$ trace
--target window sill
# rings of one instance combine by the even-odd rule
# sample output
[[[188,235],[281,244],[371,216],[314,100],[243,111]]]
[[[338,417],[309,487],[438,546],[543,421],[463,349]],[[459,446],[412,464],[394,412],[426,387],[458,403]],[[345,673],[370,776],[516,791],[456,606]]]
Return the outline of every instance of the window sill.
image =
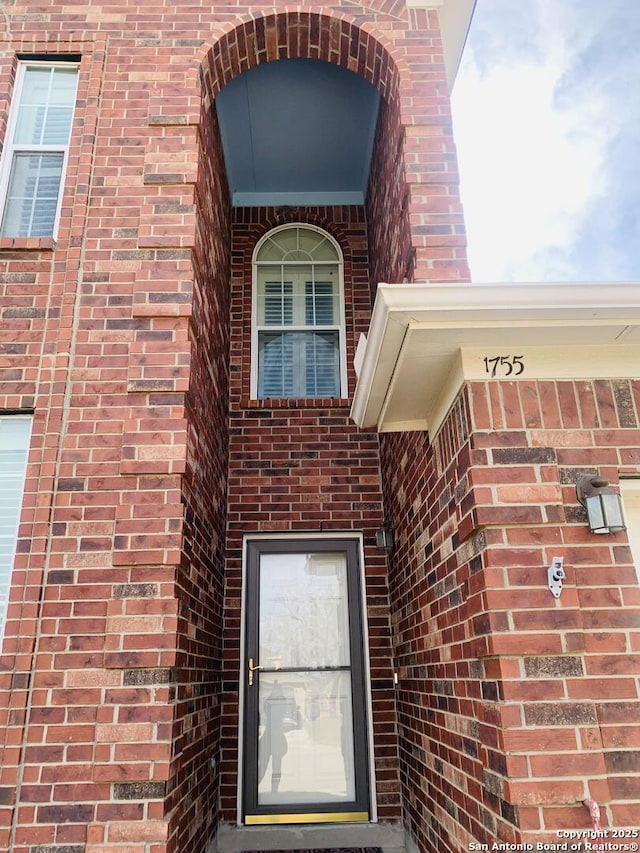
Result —
[[[264,410],[281,409],[307,409],[330,408],[350,408],[352,402],[347,398],[271,398],[259,399],[241,398],[240,405],[240,409],[260,409]]]
[[[51,251],[55,249],[56,245],[55,239],[51,237],[0,237],[0,251]]]

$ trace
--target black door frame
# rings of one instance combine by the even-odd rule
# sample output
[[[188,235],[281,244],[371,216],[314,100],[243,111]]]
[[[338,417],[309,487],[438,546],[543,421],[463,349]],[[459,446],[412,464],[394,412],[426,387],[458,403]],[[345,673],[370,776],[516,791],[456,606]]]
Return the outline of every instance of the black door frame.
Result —
[[[370,756],[369,686],[367,669],[368,653],[365,643],[367,637],[363,597],[363,574],[361,564],[361,538],[356,534],[245,537],[244,610],[241,667],[241,701],[242,717],[240,732],[242,738],[239,799],[242,824],[270,824],[368,821],[372,819],[372,770]],[[253,686],[249,686],[249,660],[259,667],[258,651],[259,566],[261,554],[342,552],[346,555],[352,690],[353,730],[355,761],[355,796],[353,801],[343,803],[297,804],[286,807],[286,814],[282,805],[258,805],[258,743],[258,690],[260,671],[256,669],[253,674]]]

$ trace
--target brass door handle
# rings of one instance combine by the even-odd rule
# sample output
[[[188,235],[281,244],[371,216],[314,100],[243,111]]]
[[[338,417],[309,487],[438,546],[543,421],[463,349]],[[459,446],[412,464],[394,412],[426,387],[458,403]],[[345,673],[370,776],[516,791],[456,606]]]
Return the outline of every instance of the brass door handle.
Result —
[[[256,671],[264,669],[261,665],[254,666],[254,660],[251,656],[248,661],[248,685],[252,686],[254,682],[254,678],[253,673]]]

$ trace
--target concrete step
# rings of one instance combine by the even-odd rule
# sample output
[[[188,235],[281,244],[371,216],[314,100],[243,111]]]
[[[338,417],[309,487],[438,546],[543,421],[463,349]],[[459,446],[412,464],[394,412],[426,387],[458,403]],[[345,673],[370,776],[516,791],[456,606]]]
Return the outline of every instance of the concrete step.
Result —
[[[315,849],[367,847],[380,847],[383,853],[406,853],[404,832],[400,823],[369,823],[277,826],[242,827],[227,823],[219,826],[214,845],[209,847],[205,853],[247,853],[247,851],[295,851]]]

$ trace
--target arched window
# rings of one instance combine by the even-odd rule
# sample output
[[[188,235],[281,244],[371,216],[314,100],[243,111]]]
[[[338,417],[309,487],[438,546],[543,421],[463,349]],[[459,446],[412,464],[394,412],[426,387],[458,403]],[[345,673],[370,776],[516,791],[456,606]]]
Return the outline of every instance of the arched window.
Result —
[[[252,398],[337,398],[347,396],[344,342],[344,307],[341,253],[335,241],[326,233],[310,225],[296,225],[275,229],[258,244],[254,257],[253,325],[252,356]]]

